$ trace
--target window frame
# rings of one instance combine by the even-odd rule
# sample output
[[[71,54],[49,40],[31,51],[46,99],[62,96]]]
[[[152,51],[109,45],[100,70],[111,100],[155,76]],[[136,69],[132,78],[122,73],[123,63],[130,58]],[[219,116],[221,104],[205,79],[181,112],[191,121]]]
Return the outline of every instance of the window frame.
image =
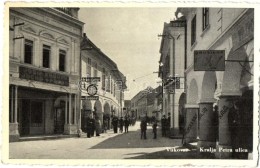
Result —
[[[206,30],[209,25],[209,8],[202,8],[202,31]]]
[[[46,68],[50,68],[50,62],[51,58],[50,60],[51,54],[51,46],[43,44],[42,55],[42,67]],[[48,66],[43,65],[45,64],[44,61],[45,60],[44,57],[45,57],[44,54],[44,50],[47,51],[48,51]]]
[[[66,60],[67,52],[65,50],[61,49],[59,49],[59,71],[64,72],[66,71]],[[62,68],[61,63],[61,56],[65,56],[64,57],[63,61],[64,59],[63,65],[64,63],[63,67],[63,70],[61,70],[61,66]]]
[[[34,41],[27,39],[25,39],[24,44],[24,63],[29,64],[33,64],[33,59],[34,53],[33,49],[34,51]],[[30,56],[28,54],[29,52],[27,52],[26,46],[30,47],[31,52],[30,50],[30,55]],[[27,58],[27,57],[31,57],[29,58],[31,59]],[[26,61],[31,60],[28,62]]]
[[[196,13],[193,17],[193,19],[191,21],[191,46],[193,46],[195,44],[196,40]]]

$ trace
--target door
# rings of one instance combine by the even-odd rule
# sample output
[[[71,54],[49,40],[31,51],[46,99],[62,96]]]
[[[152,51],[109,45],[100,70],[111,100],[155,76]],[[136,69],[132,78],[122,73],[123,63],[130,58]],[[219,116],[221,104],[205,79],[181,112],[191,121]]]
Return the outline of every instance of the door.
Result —
[[[44,134],[44,126],[45,128],[44,121],[44,103],[43,101],[39,101],[31,100],[31,106],[30,113],[31,111],[30,118],[30,134],[33,135],[40,135]]]
[[[23,100],[22,101],[21,117],[20,122],[20,132],[21,136],[25,135],[29,135],[30,131],[30,100],[26,99],[25,99]]]
[[[64,132],[65,116],[65,102],[63,101],[61,101],[61,106],[58,108],[56,108],[55,113],[54,119],[55,123],[55,127],[54,132],[58,134],[62,134]]]

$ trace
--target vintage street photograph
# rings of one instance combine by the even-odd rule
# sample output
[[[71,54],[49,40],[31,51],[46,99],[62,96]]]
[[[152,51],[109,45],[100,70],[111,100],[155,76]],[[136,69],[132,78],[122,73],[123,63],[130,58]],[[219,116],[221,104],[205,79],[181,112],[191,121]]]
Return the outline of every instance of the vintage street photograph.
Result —
[[[8,68],[5,72],[7,83],[5,90],[7,97],[4,111],[5,127],[8,148],[7,157],[8,162],[19,160],[36,161],[65,159],[65,161],[76,160],[87,161],[92,159],[149,160],[173,159],[178,160],[191,159],[195,161],[225,161],[243,162],[256,161],[258,157],[257,145],[258,115],[255,87],[258,75],[254,69],[254,37],[256,8],[252,6],[213,6],[209,4],[185,6],[178,5],[156,6],[111,6],[93,5],[57,4],[46,6],[27,3],[20,5],[13,3],[6,3],[5,25],[8,49],[5,56]]]

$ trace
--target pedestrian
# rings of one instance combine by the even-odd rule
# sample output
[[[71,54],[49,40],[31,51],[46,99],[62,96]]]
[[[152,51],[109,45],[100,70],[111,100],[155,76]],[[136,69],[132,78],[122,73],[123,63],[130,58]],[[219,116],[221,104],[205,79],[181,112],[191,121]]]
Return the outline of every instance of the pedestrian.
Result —
[[[166,132],[167,124],[167,120],[164,114],[163,117],[161,119],[161,125],[162,133],[162,137],[166,137]]]
[[[127,117],[125,117],[124,126],[125,124],[125,133],[128,133],[129,122],[129,118]]]
[[[118,131],[118,119],[115,115],[112,120],[113,130],[114,128],[114,133],[117,133]]]
[[[92,129],[92,125],[90,116],[88,116],[86,120],[86,126],[87,138],[91,138]]]
[[[101,120],[100,122],[99,117],[96,117],[95,124],[96,136],[100,136],[101,130]]]
[[[234,150],[240,147],[239,140],[239,139],[243,137],[239,137],[239,134],[241,121],[239,109],[239,102],[235,102],[233,105],[233,107],[231,107],[229,111],[228,118],[229,129],[231,136],[232,154],[232,158],[237,158],[239,157],[237,152]]]
[[[157,121],[156,120],[154,121],[152,126],[154,135],[153,139],[156,139],[157,137]]]
[[[103,122],[104,128],[104,132],[106,133],[108,126],[108,119],[106,119],[108,118],[104,119],[104,124]]]
[[[141,139],[144,139],[142,138],[147,139],[146,134],[147,127],[147,123],[145,119],[144,118],[141,122],[140,126],[141,128]]]
[[[171,121],[171,117],[170,113],[168,113],[168,117],[166,123],[166,136],[170,136],[170,127]]]
[[[122,116],[119,121],[119,125],[120,133],[124,132],[123,131],[124,121]]]
[[[90,127],[91,131],[91,137],[95,136],[94,135],[95,129],[95,120],[92,116],[90,120],[91,129]]]

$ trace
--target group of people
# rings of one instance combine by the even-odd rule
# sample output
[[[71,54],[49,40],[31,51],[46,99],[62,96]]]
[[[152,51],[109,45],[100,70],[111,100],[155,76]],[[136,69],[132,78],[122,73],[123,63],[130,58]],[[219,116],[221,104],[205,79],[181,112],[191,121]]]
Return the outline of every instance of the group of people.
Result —
[[[146,133],[148,121],[147,118],[143,118],[142,120],[141,118],[141,125],[140,123],[141,133],[141,139],[147,139]],[[153,121],[153,126],[152,124],[153,133],[154,137],[153,135],[153,139],[156,139],[157,137],[157,123],[156,119],[154,120]]]
[[[86,124],[87,126],[87,130],[86,128],[87,134],[87,138],[90,138],[94,136],[94,132],[96,132],[96,136],[100,136],[101,130],[101,122],[98,116],[95,117],[89,116],[88,115]]]
[[[167,119],[165,115],[163,115],[163,117],[161,119],[161,123],[162,135],[163,137],[167,137],[170,133],[170,113],[168,113],[168,117]]]
[[[130,118],[127,116],[123,117],[125,118],[122,117],[121,116],[119,120],[117,116],[115,116],[112,118],[112,122],[114,133],[118,133],[118,127],[121,134],[122,133],[124,128],[124,132],[127,133],[128,133],[128,128],[131,123]]]

